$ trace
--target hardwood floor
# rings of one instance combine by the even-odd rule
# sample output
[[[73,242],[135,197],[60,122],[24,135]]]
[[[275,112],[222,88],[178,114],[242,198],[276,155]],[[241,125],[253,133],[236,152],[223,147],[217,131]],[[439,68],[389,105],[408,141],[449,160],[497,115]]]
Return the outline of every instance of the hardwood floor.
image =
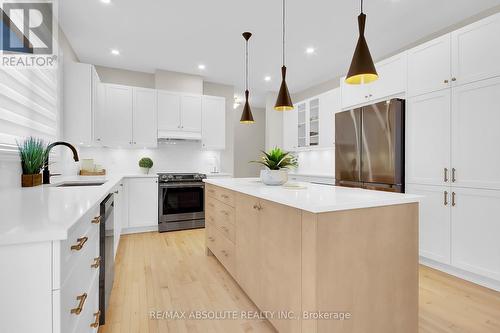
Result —
[[[218,311],[217,315],[224,315],[224,311],[259,311],[214,257],[205,255],[204,229],[165,233],[147,233],[122,236],[115,267],[115,280],[106,320],[107,324],[99,329],[100,333],[134,333],[143,332],[180,333],[195,332],[199,333],[276,332],[267,321],[241,318],[224,320],[166,319],[164,315],[159,319],[151,319],[151,312],[211,310]],[[500,333],[500,293],[472,284],[426,267],[420,266],[420,300],[419,333]]]

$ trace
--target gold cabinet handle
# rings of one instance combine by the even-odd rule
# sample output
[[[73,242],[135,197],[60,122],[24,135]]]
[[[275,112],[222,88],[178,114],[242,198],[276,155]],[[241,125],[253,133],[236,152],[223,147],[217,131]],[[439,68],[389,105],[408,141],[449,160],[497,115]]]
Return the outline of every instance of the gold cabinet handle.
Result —
[[[84,304],[87,298],[87,293],[85,293],[83,294],[76,297],[76,298],[79,302],[77,308],[75,308],[71,309],[71,313],[74,314],[79,315],[83,309]]]
[[[227,251],[223,250],[221,250],[221,253],[224,254],[225,257],[228,257],[228,255]]]
[[[77,241],[78,243],[74,245],[71,246],[71,250],[73,250],[80,251],[83,247],[86,242],[87,242],[88,238],[88,237],[84,236],[86,237],[78,238]]]
[[[221,228],[227,232],[230,230],[225,226],[221,226]]]
[[[456,169],[454,168],[452,168],[452,182],[456,182]]]
[[[101,217],[99,216],[96,217],[95,216],[91,222],[93,224],[100,224],[101,220]]]
[[[95,258],[94,259],[94,263],[92,264],[91,265],[92,268],[99,268],[101,262],[101,258],[100,256]]]
[[[207,238],[212,242],[216,241],[215,240],[214,238],[210,236],[210,237]]]
[[[448,204],[448,191],[444,191],[444,206],[447,206]]]
[[[452,206],[455,207],[456,205],[456,198],[455,200],[456,196],[456,193],[454,192],[452,192]]]
[[[225,211],[226,210],[221,210],[220,212],[227,216],[229,215],[229,212]]]
[[[254,204],[253,207],[253,209],[259,210],[259,206],[256,204]]]
[[[448,168],[444,168],[444,182],[448,182]]]
[[[216,192],[212,189],[208,189],[208,192],[212,193]]]
[[[95,319],[96,320],[92,323],[90,325],[91,328],[98,328],[99,326],[99,321],[101,312],[99,311],[98,311],[94,313]]]
[[[229,198],[229,196],[224,194],[221,194],[221,197],[227,199]]]

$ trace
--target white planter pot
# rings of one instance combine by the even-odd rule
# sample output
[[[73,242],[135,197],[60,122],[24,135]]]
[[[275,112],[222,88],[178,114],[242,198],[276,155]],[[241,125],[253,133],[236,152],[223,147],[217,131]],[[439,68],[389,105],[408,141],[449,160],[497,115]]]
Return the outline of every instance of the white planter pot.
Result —
[[[280,170],[270,170],[266,169],[260,171],[260,178],[263,183],[267,185],[282,185],[288,181],[288,170],[284,169]]]
[[[144,168],[142,167],[140,168],[143,174],[149,174],[149,172],[150,168]]]

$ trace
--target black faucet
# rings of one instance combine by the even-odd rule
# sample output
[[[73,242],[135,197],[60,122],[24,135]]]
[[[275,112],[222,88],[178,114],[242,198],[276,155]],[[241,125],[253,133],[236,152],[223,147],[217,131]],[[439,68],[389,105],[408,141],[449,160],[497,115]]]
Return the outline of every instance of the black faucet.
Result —
[[[71,149],[73,153],[73,157],[75,162],[78,162],[79,160],[78,154],[74,146],[66,142],[58,141],[60,142],[55,142],[47,146],[47,155],[46,159],[44,163],[43,176],[43,184],[50,184],[50,176],[51,176],[48,168],[49,162],[49,154],[51,149],[56,146],[61,145],[65,146]]]

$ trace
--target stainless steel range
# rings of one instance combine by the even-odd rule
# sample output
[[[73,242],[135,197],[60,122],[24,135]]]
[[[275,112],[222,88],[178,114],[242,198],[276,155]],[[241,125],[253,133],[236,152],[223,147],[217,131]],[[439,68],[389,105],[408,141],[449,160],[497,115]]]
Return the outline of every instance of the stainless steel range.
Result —
[[[206,175],[197,173],[159,173],[159,217],[158,221],[159,225],[159,232],[199,228],[203,228],[205,224],[204,199],[204,184],[202,180],[206,178]]]

